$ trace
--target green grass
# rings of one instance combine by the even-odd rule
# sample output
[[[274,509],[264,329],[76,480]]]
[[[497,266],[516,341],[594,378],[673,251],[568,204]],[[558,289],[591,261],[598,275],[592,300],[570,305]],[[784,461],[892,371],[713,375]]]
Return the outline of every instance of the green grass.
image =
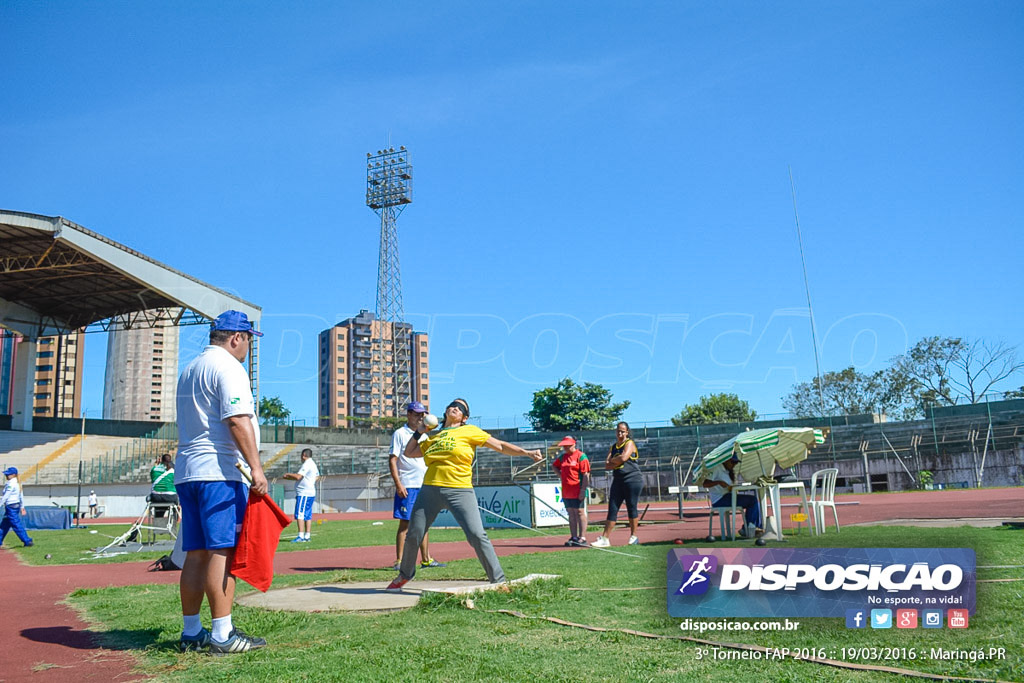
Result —
[[[609,628],[624,628],[665,635],[691,635],[713,640],[789,648],[874,646],[924,649],[926,656],[914,661],[853,661],[948,675],[1024,680],[1024,628],[1019,619],[1024,582],[978,584],[978,608],[967,630],[876,631],[846,629],[842,619],[803,619],[797,632],[737,632],[683,633],[665,610],[666,551],[680,546],[655,544],[620,549],[641,556],[634,558],[591,550],[572,550],[503,557],[506,573],[512,578],[533,572],[560,574],[562,578],[502,592],[479,594],[471,611],[460,597],[430,596],[410,611],[382,614],[276,612],[237,606],[234,619],[245,629],[269,639],[268,649],[223,659],[196,654],[181,655],[172,650],[181,629],[176,586],[141,586],[76,591],[69,600],[93,625],[107,647],[132,651],[139,655],[138,671],[165,680],[330,681],[431,680],[658,681],[726,679],[736,681],[893,681],[895,675],[845,670],[797,661],[715,661],[697,658],[700,645],[676,640],[649,640],[620,633],[595,633],[536,620],[524,620],[488,611],[505,609]],[[1024,565],[1024,537],[1018,529],[847,527],[838,535],[791,537],[791,547],[967,547],[976,549],[979,565]],[[278,576],[274,587],[338,582],[387,581],[391,572],[350,570],[319,574]],[[1001,661],[932,661],[927,655],[931,647],[961,649],[1005,645],[1008,658]],[[476,559],[453,562],[430,578],[481,578]],[[1024,577],[1024,569],[979,569],[980,579]],[[596,588],[655,586],[656,590],[608,592]],[[252,590],[239,584],[240,594]]]
[[[19,554],[23,561],[31,565],[53,565],[87,563],[112,563],[156,560],[167,550],[135,552],[95,559],[92,552],[95,548],[104,546],[128,530],[129,525],[95,525],[81,529],[57,530],[32,530],[36,545],[27,549],[10,536],[7,547]],[[294,523],[283,532],[278,552],[289,552],[322,548],[337,548],[394,545],[398,520],[388,520],[376,525],[371,520],[336,520],[313,525],[313,542],[306,544],[290,544],[290,539],[294,537],[297,530]],[[460,528],[448,529],[430,529],[430,542],[464,541],[465,537]],[[488,535],[493,539],[532,537],[537,533],[523,529],[488,529]],[[116,545],[107,552],[118,552]]]

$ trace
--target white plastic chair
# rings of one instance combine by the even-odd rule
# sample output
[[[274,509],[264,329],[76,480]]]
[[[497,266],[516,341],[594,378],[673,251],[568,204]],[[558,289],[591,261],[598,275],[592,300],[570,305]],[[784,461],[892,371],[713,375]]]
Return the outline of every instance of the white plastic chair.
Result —
[[[825,507],[831,508],[835,519],[837,534],[839,530],[838,516],[834,500],[834,494],[838,472],[835,467],[816,471],[812,476],[810,482],[810,497],[809,504],[813,513],[815,527],[819,533],[823,533],[825,528]]]
[[[714,536],[713,531],[715,516],[717,512],[720,528],[720,540],[725,540],[727,536],[732,540],[735,540],[735,536],[734,517],[738,512],[743,520],[744,509],[740,506],[731,507],[729,506],[722,507],[710,507],[708,539],[712,541]]]

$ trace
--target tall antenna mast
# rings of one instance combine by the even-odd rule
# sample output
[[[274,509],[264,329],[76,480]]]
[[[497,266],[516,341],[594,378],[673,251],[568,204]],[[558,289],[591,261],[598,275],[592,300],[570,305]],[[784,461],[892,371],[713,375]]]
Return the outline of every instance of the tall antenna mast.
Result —
[[[411,326],[405,322],[398,244],[397,219],[407,204],[412,203],[412,167],[406,147],[401,146],[397,151],[392,147],[377,151],[376,155],[367,154],[366,204],[380,216],[380,240],[376,310],[377,323],[376,352],[373,362],[372,384],[377,384],[371,394],[377,416],[399,416],[399,407],[412,400],[412,385],[410,371]]]
[[[819,352],[816,336],[816,328],[810,292],[800,225],[793,176],[791,166],[787,166],[791,183],[791,190],[798,241],[803,275],[807,300],[816,369],[818,396],[821,416],[825,416],[825,410]]]

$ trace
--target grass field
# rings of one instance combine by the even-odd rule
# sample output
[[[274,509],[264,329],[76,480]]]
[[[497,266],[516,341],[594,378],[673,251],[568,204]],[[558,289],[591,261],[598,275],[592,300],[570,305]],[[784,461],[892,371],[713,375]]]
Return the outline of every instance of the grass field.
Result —
[[[726,679],[736,681],[896,681],[895,674],[847,670],[801,661],[714,661],[709,647],[679,640],[652,640],[617,632],[601,633],[495,613],[500,609],[613,629],[629,629],[666,636],[694,635],[679,631],[679,620],[666,616],[665,576],[667,551],[679,546],[654,544],[630,548],[639,559],[586,549],[511,556],[501,560],[510,578],[533,572],[561,574],[562,578],[475,598],[475,609],[467,609],[462,598],[431,596],[409,611],[376,614],[275,612],[236,606],[235,621],[249,632],[266,637],[271,645],[257,653],[219,658],[173,651],[181,627],[176,586],[143,586],[77,591],[68,599],[101,634],[106,646],[138,653],[139,671],[166,680],[327,681],[436,680],[653,681]],[[1012,529],[867,527],[846,527],[840,535],[791,537],[791,547],[966,547],[976,549],[979,566],[1010,566],[1003,569],[979,569],[978,608],[967,630],[847,630],[842,619],[803,619],[797,632],[712,632],[699,637],[716,641],[791,648],[850,647],[905,648],[921,654],[915,659],[879,660],[851,657],[851,662],[898,667],[931,674],[1024,681],[1024,627],[1020,619],[1024,582],[988,582],[984,580],[1024,577],[1024,532]],[[320,583],[379,581],[382,585],[394,575],[384,570],[350,570],[313,575],[276,576],[275,587]],[[930,658],[931,649],[962,650],[1005,646],[1008,658],[994,661],[938,661]],[[482,570],[475,559],[454,562],[430,577],[481,579]],[[339,535],[364,533],[385,545],[393,541],[393,529],[352,522],[338,526]],[[649,590],[619,591],[598,589],[653,587]]]

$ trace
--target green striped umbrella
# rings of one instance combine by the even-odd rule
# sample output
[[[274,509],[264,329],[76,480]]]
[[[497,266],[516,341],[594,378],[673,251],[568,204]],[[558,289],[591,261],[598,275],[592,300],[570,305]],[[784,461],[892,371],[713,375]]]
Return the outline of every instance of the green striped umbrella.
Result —
[[[829,429],[807,428],[772,428],[746,431],[721,444],[703,458],[698,479],[698,483],[708,476],[714,468],[736,455],[740,461],[737,468],[741,477],[747,481],[753,481],[762,476],[772,476],[776,464],[783,468],[791,467],[806,458],[810,449],[823,442],[827,436]]]

